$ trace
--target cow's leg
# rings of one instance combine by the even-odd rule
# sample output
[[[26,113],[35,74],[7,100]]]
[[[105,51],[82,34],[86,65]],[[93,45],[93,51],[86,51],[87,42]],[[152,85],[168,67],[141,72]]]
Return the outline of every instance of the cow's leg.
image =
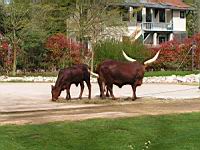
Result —
[[[113,100],[115,100],[116,99],[113,93],[113,84],[109,84],[111,85],[107,85],[107,87]]]
[[[102,90],[101,86],[102,88],[101,81],[98,77],[97,81],[99,86],[100,92],[100,97],[102,97]]]
[[[102,80],[98,78],[98,82],[100,90],[100,96],[103,100],[105,97],[104,92],[104,88],[105,84],[106,83],[102,82]]]
[[[66,100],[69,100],[69,91],[67,87],[66,90]]]
[[[109,97],[110,96],[109,91],[107,86],[105,86],[106,88],[105,87],[106,91],[106,97]]]
[[[66,100],[70,99],[69,98],[69,94],[68,96],[69,91],[68,93],[68,87],[66,87]]]
[[[137,98],[136,95],[136,85],[132,84],[134,85],[131,85],[133,93],[132,100],[135,100]]]
[[[80,92],[79,99],[82,99],[82,96],[84,88],[84,83],[82,82],[80,82],[81,91]]]
[[[66,85],[66,90],[67,94],[66,98],[67,100],[71,99],[70,90],[70,86],[72,85]]]
[[[91,84],[89,79],[87,82],[86,80],[86,82],[88,89],[89,92],[88,99],[91,99]]]
[[[68,90],[69,99],[71,99],[70,89],[71,85],[70,83]]]

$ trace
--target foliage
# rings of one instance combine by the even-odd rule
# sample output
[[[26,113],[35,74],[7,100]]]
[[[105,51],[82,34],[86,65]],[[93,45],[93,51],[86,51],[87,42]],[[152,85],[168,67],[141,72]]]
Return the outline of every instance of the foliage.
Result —
[[[28,71],[40,69],[46,69],[45,62],[44,64],[44,59],[46,54],[46,50],[44,48],[44,42],[46,38],[47,34],[41,30],[33,26],[32,27],[28,27],[22,31],[24,32],[23,34],[25,38],[24,38],[22,43],[21,46],[21,52],[18,56],[18,60],[17,67],[18,69]]]
[[[195,17],[195,21],[194,19],[195,25],[195,30],[198,32],[196,33],[200,32],[200,1],[198,0],[194,0],[194,5],[193,6],[195,9],[195,15],[194,13]]]
[[[5,150],[13,150],[42,149],[55,150],[53,149],[61,150],[65,149],[74,150],[85,150],[83,149],[92,150],[132,150],[130,149],[140,150],[144,148],[149,142],[148,149],[153,150],[186,150],[190,149],[194,150],[198,150],[200,146],[199,140],[200,132],[197,128],[200,128],[200,120],[199,122],[200,113],[191,113],[189,114],[161,115],[162,116],[145,116],[132,118],[112,119],[100,119],[72,122],[66,122],[54,123],[39,125],[28,125],[18,126],[14,125],[4,126],[0,126],[0,149]]]
[[[200,34],[196,34],[196,35],[186,39],[181,43],[175,40],[169,41],[162,44],[158,47],[154,48],[152,48],[152,52],[157,52],[158,50],[162,50],[158,59],[150,68],[152,68],[156,70],[164,69],[165,70],[175,70],[179,69],[186,70],[191,70],[192,66],[192,50],[191,48],[194,43],[196,46],[194,54],[194,68],[199,68],[200,58]]]
[[[84,1],[80,0],[76,0],[76,2],[71,4],[70,9],[71,14],[70,12],[69,18],[66,19],[66,22],[69,29],[69,34],[76,37],[80,42],[84,41],[84,40],[88,41],[89,40],[91,52],[92,52],[91,59],[91,70],[93,70],[94,59],[93,58],[94,55],[93,50],[97,42],[103,38],[112,36],[116,37],[117,34],[122,33],[124,25],[120,19],[120,15],[119,10],[114,7],[113,8],[109,7],[116,2],[119,2],[120,0],[85,0]]]
[[[39,71],[40,69],[45,70],[49,70],[47,69],[52,68],[52,64],[55,62],[50,62],[50,60],[46,61],[48,52],[45,48],[45,43],[48,37],[57,33],[58,32],[65,32],[66,28],[65,21],[67,6],[64,4],[67,4],[67,1],[55,1],[51,0],[53,1],[43,1],[36,3],[30,5],[29,10],[29,15],[30,21],[26,24],[26,28],[24,28],[21,32],[23,36],[21,39],[22,43],[21,46],[22,50],[18,57],[18,62],[17,67],[22,70],[29,71]]]
[[[29,26],[33,26],[43,32],[47,35],[47,37],[53,34],[58,33],[60,32],[65,33],[67,29],[65,20],[68,15],[68,7],[64,4],[66,3],[61,4],[59,3],[60,1],[59,2],[51,3],[52,2],[47,2],[32,4],[31,7],[31,23],[33,23]],[[66,2],[67,4],[67,1]]]
[[[65,32],[66,28],[65,20],[67,8],[67,1],[62,1],[57,2],[53,1],[44,1],[41,3],[31,3],[25,0],[14,0],[11,4],[2,6],[3,10],[6,15],[4,20],[2,17],[1,21],[3,20],[3,26],[5,30],[5,36],[8,40],[12,47],[13,71],[15,75],[16,65],[18,69],[20,69],[28,71],[33,70],[37,70],[35,68],[46,69],[49,64],[43,61],[46,54],[46,51],[44,47],[44,42],[49,35],[57,33],[59,31]]]
[[[62,0],[63,1],[47,0],[39,1],[35,3],[30,3],[26,0],[18,1],[20,0],[15,0],[9,5],[3,5],[3,9],[7,15],[3,21],[3,26],[5,29],[5,35],[12,47],[13,70],[13,74],[15,74],[16,68],[28,71],[33,70],[37,68],[46,69],[52,68],[52,65],[62,67],[66,65],[64,61],[58,61],[50,58],[47,62],[47,58],[51,55],[49,49],[45,49],[45,44],[44,44],[48,37],[58,33],[64,33],[68,36],[77,37],[77,40],[81,43],[88,40],[89,35],[94,41],[92,45],[97,41],[96,36],[100,34],[105,25],[112,24],[116,24],[119,20],[119,16],[114,19],[114,16],[120,13],[113,13],[117,11],[108,11],[111,13],[108,13],[107,9],[110,3],[115,1],[95,1],[97,0],[92,1],[88,0],[84,1],[80,1]],[[81,59],[86,52],[81,50],[80,55],[81,56],[77,56],[79,47],[73,43],[73,52],[77,53],[70,55],[75,58],[81,57]],[[79,61],[80,63],[80,58],[75,60],[75,62]],[[68,62],[69,64],[71,57],[69,57]],[[91,58],[93,56],[86,56]],[[88,64],[88,57],[86,61]],[[117,18],[117,21],[113,21]],[[63,58],[66,56],[62,56]]]
[[[188,4],[193,4],[194,0],[184,0],[182,1]]]
[[[197,29],[197,25],[195,20],[197,20],[197,15],[193,13],[190,12],[189,14],[188,12],[186,25],[188,34],[189,37],[194,35],[194,34],[198,32]]]
[[[11,69],[12,62],[12,58],[10,57],[12,57],[11,50],[9,43],[7,40],[3,39],[4,40],[0,41],[0,46],[1,44],[0,51],[0,63],[3,69],[1,70],[0,71],[1,72],[5,71],[7,73],[8,75],[8,73]]]
[[[17,69],[29,71],[32,70],[36,70],[37,68],[46,70],[54,68],[63,67],[72,63],[86,62],[87,63],[95,56],[95,65],[107,58],[119,60],[124,60],[121,55],[121,49],[124,49],[128,55],[140,61],[150,57],[150,54],[140,43],[134,44],[116,42],[112,43],[108,41],[102,42],[106,37],[116,37],[126,29],[126,25],[121,21],[122,10],[114,7],[110,7],[110,3],[121,2],[121,0],[83,0],[46,0],[38,1],[35,3],[30,3],[30,1],[24,0],[15,0],[11,5],[1,6],[0,4],[0,31],[3,32],[6,39],[11,46],[11,50],[9,58],[11,58],[9,65],[5,68],[6,61],[1,58],[1,65],[5,70],[9,71],[11,67],[11,61],[13,66],[13,72]],[[160,58],[161,63],[153,64],[149,69],[154,68],[152,69],[160,70],[160,68],[169,69],[177,69],[181,65],[181,69],[187,70],[190,69],[191,63],[191,53],[184,59],[187,60],[182,63],[183,58],[187,54],[188,48],[192,45],[189,38],[189,45],[185,44],[181,44],[175,41],[167,43],[161,47],[162,50]],[[56,35],[57,33],[61,33],[82,43],[88,40],[90,41],[90,50],[92,54],[90,54],[84,50],[82,52],[82,44],[72,43],[73,51],[69,52],[68,48],[60,49],[60,53],[57,53],[54,60],[54,57],[56,50],[51,48],[46,49],[46,42],[48,37]],[[197,25],[197,14],[193,13],[187,14],[188,20],[188,28],[189,36],[191,36],[199,29]],[[199,62],[199,52],[196,52],[195,62],[195,66],[197,69]],[[152,51],[152,55],[158,50],[157,48]],[[83,55],[87,55],[87,59],[83,59]],[[184,0],[187,2],[191,4],[191,0]],[[121,29],[116,27],[120,25]],[[95,46],[95,55],[93,52]],[[197,0],[194,2],[198,4]],[[71,61],[75,58],[74,62]]]
[[[83,1],[79,0],[62,0],[58,1],[54,0],[44,0],[31,3],[25,0],[14,0],[8,5],[3,5],[2,8],[6,15],[5,19],[2,17],[1,21],[3,22],[1,31],[5,31],[5,36],[8,40],[11,45],[12,49],[13,74],[15,74],[16,69],[25,70],[25,71],[36,70],[36,68],[45,69],[49,69],[55,66],[59,67],[63,67],[67,64],[70,64],[71,57],[68,57],[67,62],[63,60],[66,54],[61,61],[51,58],[47,60],[49,56],[54,57],[49,50],[45,48],[45,43],[48,37],[54,35],[58,33],[62,33],[82,43],[86,41],[90,40],[90,51],[92,52],[93,48],[98,41],[107,36],[109,37],[111,28],[106,32],[101,32],[104,31],[106,26],[111,27],[121,25],[125,26],[121,21],[121,17],[118,9],[114,7],[110,8],[111,3],[119,2],[122,0],[105,0],[101,1],[93,0],[87,0]],[[77,53],[70,55],[75,58],[81,57],[74,62],[83,61],[89,64],[89,59],[93,58],[93,54],[88,54],[85,50],[80,52],[74,52],[79,51],[80,47],[78,48],[76,44],[73,44],[73,52]],[[122,28],[112,28],[112,36],[119,33],[121,31],[122,33]],[[81,60],[86,52],[87,59]],[[0,17],[2,14],[0,8]],[[80,56],[76,55],[79,53]]]
[[[0,34],[4,33],[5,31],[4,25],[2,24],[4,24],[5,14],[3,7],[3,6],[0,5],[0,19],[1,17],[0,22]]]
[[[21,39],[23,36],[21,33],[21,32],[29,22],[29,5],[26,3],[21,3],[16,1],[12,1],[8,6],[4,6],[5,16],[3,24],[5,30],[5,34],[4,35],[11,45],[12,49],[12,63],[13,61],[12,67],[13,75],[17,74],[16,73],[17,58],[17,54],[19,53],[21,43]]]
[[[105,36],[102,32],[105,28],[105,26],[113,26],[122,25],[122,21],[121,23],[120,20],[119,11],[115,8],[109,9],[110,5],[117,1],[117,2],[120,0],[100,0],[102,1],[96,0],[83,0],[85,1],[80,0],[76,0],[76,2],[71,4],[69,9],[71,13],[69,15],[70,17],[66,19],[70,34],[75,34],[78,40],[82,41],[85,37],[86,38],[90,37],[92,42],[96,42],[100,36]]]
[[[127,42],[125,43],[113,40],[106,40],[98,43],[94,50],[95,56],[94,54],[95,60],[95,65],[96,65],[102,61],[106,59],[110,59],[123,61],[125,60],[122,54],[122,50],[124,50],[127,54],[128,55],[133,58],[141,62],[142,62],[146,59],[150,57],[150,53],[148,50],[142,43],[138,42],[130,43],[132,42]]]
[[[46,46],[45,47],[49,50],[47,54],[47,60],[50,60],[53,64],[53,66],[57,66],[57,64],[60,64],[60,67],[64,67],[67,65],[74,64],[78,64],[82,62],[83,62],[84,57],[86,57],[89,51],[85,48],[83,44],[76,42],[75,41],[71,39],[66,37],[64,34],[60,33],[59,33],[49,37],[46,42]]]
[[[189,11],[188,10],[187,19],[187,31],[189,36],[191,36],[195,34],[196,33],[200,32],[200,1],[198,0],[183,0],[183,2],[184,2],[193,8],[195,10]]]

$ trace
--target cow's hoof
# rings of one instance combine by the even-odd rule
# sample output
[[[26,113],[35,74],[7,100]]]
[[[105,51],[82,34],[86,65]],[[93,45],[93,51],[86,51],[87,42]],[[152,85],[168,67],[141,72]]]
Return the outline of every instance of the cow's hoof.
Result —
[[[112,100],[117,100],[117,98],[116,97],[112,97]]]
[[[54,99],[54,97],[51,101],[55,102],[59,99]]]
[[[132,101],[134,101],[138,98],[132,98]]]
[[[101,96],[101,99],[105,99],[105,96]]]
[[[110,97],[109,93],[108,96],[106,93],[106,97]]]

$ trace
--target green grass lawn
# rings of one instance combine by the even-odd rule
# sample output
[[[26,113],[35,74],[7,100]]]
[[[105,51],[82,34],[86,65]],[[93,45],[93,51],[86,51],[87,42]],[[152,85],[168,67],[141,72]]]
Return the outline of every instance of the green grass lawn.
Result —
[[[145,149],[145,143],[148,141],[152,142],[148,145],[148,149],[155,150],[199,150],[200,146],[200,113],[192,113],[190,114],[159,116],[149,116],[133,118],[113,119],[99,119],[76,122],[70,122],[54,123],[38,125],[31,125],[17,126],[13,125],[7,126],[0,126],[0,150],[132,150],[130,149],[139,150]]]
[[[198,71],[151,71],[149,72],[145,72],[145,77],[160,76],[167,76],[176,75],[183,76],[191,74],[197,74],[200,72]]]
[[[196,74],[200,73],[200,71],[196,70],[198,71],[153,71],[145,72],[145,76],[147,77],[154,76],[165,76],[178,75],[183,76],[191,74]],[[18,77],[29,76],[36,76],[34,77],[40,76],[49,77],[53,76],[56,77],[58,73],[59,72],[45,72],[41,73],[29,73],[19,74],[15,75]],[[11,76],[13,75],[8,75]]]

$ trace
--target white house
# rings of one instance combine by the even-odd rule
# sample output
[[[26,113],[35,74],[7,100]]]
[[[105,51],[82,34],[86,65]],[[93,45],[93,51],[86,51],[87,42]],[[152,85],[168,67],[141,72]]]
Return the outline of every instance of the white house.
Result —
[[[127,13],[122,14],[122,20],[127,22],[128,24],[128,32],[127,32],[120,38],[123,40],[128,37],[132,37],[134,41],[135,40],[139,38],[141,38],[142,39],[144,44],[155,46],[163,42],[171,40],[175,38],[183,39],[183,38],[187,36],[186,27],[186,15],[192,8],[186,4],[181,1],[183,0],[141,0],[138,2],[133,2],[129,1],[118,5],[124,9],[125,9]],[[137,8],[141,8],[140,10],[135,13],[133,12]]]

